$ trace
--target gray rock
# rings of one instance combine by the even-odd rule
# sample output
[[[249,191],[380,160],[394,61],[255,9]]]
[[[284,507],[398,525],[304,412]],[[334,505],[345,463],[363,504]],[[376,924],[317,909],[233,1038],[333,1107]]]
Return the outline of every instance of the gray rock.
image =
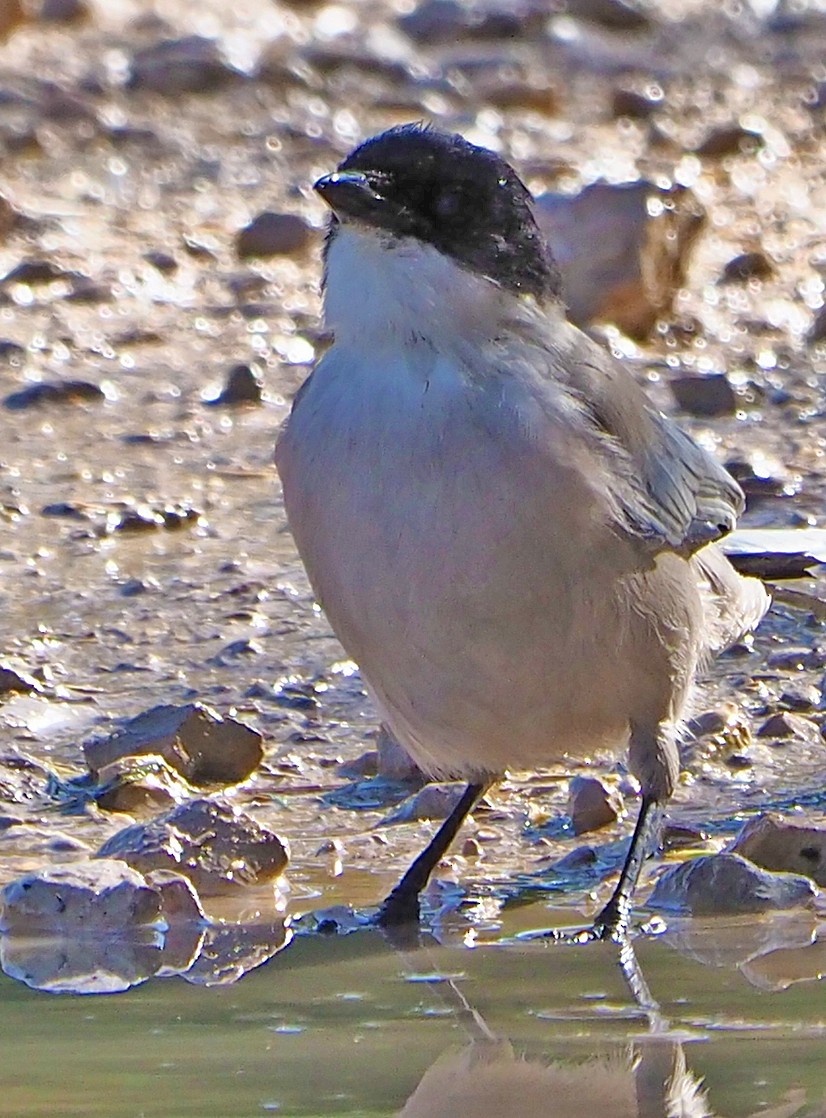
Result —
[[[564,293],[571,319],[580,326],[596,321],[612,321],[633,338],[646,338],[659,318],[670,311],[675,294],[682,285],[694,242],[705,220],[704,210],[690,191],[679,187],[667,192],[642,180],[626,184],[593,183],[576,196],[547,192],[536,199],[536,218],[549,243],[561,271]]]
[[[238,71],[229,66],[216,41],[209,38],[193,35],[182,38],[163,41],[137,51],[133,55],[127,84],[129,88],[145,89],[164,94],[177,94],[183,92],[203,92],[220,87],[243,76]]]
[[[727,915],[757,913],[812,905],[817,892],[810,878],[787,873],[773,873],[760,868],[737,854],[725,852],[691,859],[666,871],[659,879],[648,902],[649,907],[681,914],[697,915]]]
[[[548,8],[544,3],[528,0],[475,0],[471,2],[456,0],[423,0],[413,11],[401,17],[399,23],[403,31],[417,42],[426,43],[474,39],[511,39],[518,36],[540,34],[548,15]]]
[[[764,253],[759,251],[749,251],[732,258],[725,266],[719,283],[745,283],[751,280],[760,280],[767,279],[774,275],[775,269]]]
[[[463,793],[465,786],[459,783],[447,783],[441,784],[433,783],[427,785],[418,792],[404,800],[394,812],[383,820],[380,825],[389,825],[426,820],[442,820],[448,817]]]
[[[18,670],[6,665],[0,665],[0,696],[16,693],[21,694],[44,690],[42,686],[33,676],[26,672]]]
[[[236,254],[242,259],[253,257],[269,257],[277,255],[289,255],[302,251],[313,241],[316,232],[299,215],[288,213],[277,213],[266,211],[258,215],[245,227],[239,231],[236,237]]]
[[[709,375],[680,375],[669,379],[669,387],[679,408],[690,415],[705,417],[733,416],[740,405],[738,396],[727,376],[723,374],[711,374]]]
[[[820,728],[816,722],[799,714],[787,711],[781,711],[769,717],[758,730],[757,736],[761,738],[783,739],[792,738],[814,744],[822,742],[822,738]]]
[[[84,743],[83,749],[85,760],[92,773],[97,775],[102,768],[125,756],[159,755],[191,784],[198,785],[237,783],[247,778],[259,765],[263,756],[261,735],[254,729],[230,718],[224,719],[208,706],[198,703],[179,706],[158,706],[135,717],[122,729],[108,738]]]
[[[426,783],[427,777],[409,755],[402,745],[397,741],[387,726],[382,723],[377,738],[377,771],[379,775],[392,780],[421,784]]]
[[[166,878],[161,889],[151,880],[119,860],[90,859],[64,865],[50,866],[27,874],[9,883],[0,894],[0,930],[9,934],[43,935],[49,933],[94,937],[129,934],[138,929],[173,919],[202,920],[204,914],[190,883],[178,878],[176,886]],[[165,909],[164,896],[170,900],[171,912]]]
[[[809,826],[790,821],[775,813],[760,814],[746,823],[727,849],[732,853],[738,854],[765,869],[805,875],[822,887],[826,885],[826,826]]]
[[[568,809],[575,834],[579,835],[612,824],[624,815],[625,809],[623,797],[617,788],[609,786],[596,777],[576,776],[570,780]]]
[[[188,878],[203,896],[231,893],[240,889],[274,880],[282,874],[288,863],[288,850],[278,835],[228,803],[215,799],[194,799],[144,824],[136,824],[120,831],[104,843],[96,854],[100,858],[119,858],[144,874],[156,869],[169,869]]]
[[[262,380],[260,367],[254,364],[239,363],[231,368],[227,376],[226,382],[220,394],[214,399],[206,402],[213,406],[259,405],[262,401]]]

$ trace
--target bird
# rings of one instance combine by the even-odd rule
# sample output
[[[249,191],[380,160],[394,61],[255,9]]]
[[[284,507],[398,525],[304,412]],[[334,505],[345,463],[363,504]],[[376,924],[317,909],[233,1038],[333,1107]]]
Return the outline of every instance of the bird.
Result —
[[[745,504],[741,488],[716,459],[652,405],[626,365],[567,320],[559,270],[536,222],[532,196],[513,168],[498,153],[425,123],[413,121],[368,138],[313,187],[331,211],[323,252],[322,315],[333,340],[297,393],[277,441],[275,458],[288,522],[316,599],[361,675],[383,721],[422,769],[434,778],[461,780],[467,784],[453,811],[378,910],[377,923],[388,928],[420,919],[420,892],[478,799],[508,770],[534,770],[569,757],[624,751],[641,790],[639,816],[614,894],[581,937],[620,940],[628,935],[632,894],[679,773],[678,739],[700,665],[755,626],[770,604],[761,582],[738,574],[715,543],[732,529]]]

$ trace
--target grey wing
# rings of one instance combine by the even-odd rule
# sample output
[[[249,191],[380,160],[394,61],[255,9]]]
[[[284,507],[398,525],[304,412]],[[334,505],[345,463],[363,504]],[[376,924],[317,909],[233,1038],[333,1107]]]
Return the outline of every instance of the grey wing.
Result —
[[[603,441],[604,452],[612,457],[609,471],[614,504],[628,531],[654,544],[689,554],[730,531],[744,507],[744,496],[738,484],[718,462],[673,422],[653,408],[627,368],[577,330],[565,364],[568,370],[568,387],[577,397]]]

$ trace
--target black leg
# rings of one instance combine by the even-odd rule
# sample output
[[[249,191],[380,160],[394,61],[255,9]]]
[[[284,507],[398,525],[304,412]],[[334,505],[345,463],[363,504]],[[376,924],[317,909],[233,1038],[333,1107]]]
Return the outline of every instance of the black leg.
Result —
[[[419,921],[419,895],[426,885],[432,871],[444,855],[466,817],[489,786],[491,782],[477,782],[469,784],[449,816],[443,823],[423,852],[414,861],[401,880],[384,901],[377,916],[377,923],[383,927]]]
[[[631,843],[619,880],[612,897],[594,921],[593,936],[599,939],[612,939],[619,943],[626,938],[633,893],[639,878],[643,863],[653,847],[659,834],[662,812],[661,804],[655,799],[644,795]]]

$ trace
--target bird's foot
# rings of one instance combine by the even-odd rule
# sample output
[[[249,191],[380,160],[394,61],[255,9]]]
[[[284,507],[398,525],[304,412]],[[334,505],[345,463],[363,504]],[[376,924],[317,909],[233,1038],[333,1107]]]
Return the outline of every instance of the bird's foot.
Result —
[[[392,928],[407,925],[418,925],[420,918],[419,893],[401,889],[397,887],[386,898],[380,907],[374,919],[375,923],[382,928]]]
[[[621,898],[612,897],[596,918],[590,928],[578,929],[551,929],[543,933],[543,937],[556,942],[573,945],[581,945],[594,942],[605,942],[609,941],[622,945],[628,943],[630,910],[628,903]]]

